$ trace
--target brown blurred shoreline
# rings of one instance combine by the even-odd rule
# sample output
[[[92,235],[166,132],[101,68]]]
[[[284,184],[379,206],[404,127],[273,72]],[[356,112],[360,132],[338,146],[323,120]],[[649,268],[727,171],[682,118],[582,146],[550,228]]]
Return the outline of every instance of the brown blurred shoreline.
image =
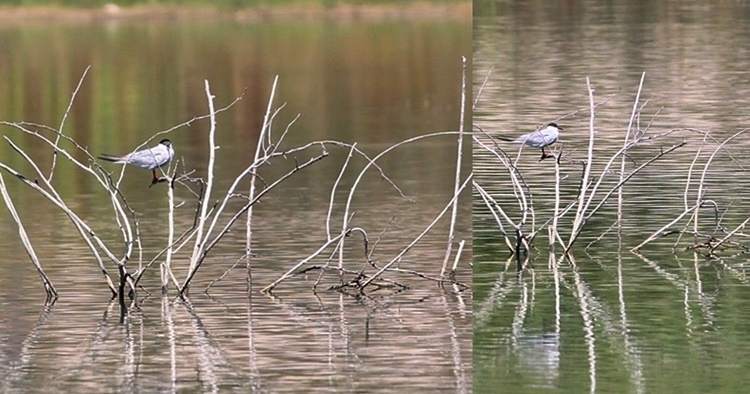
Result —
[[[16,7],[0,6],[0,23],[6,26],[19,24],[48,23],[96,23],[112,21],[145,20],[165,21],[178,20],[182,21],[225,20],[244,22],[275,20],[352,20],[447,19],[462,19],[470,21],[473,4],[469,1],[454,3],[440,3],[418,2],[387,5],[377,4],[343,4],[330,7],[311,5],[289,5],[263,6],[234,10],[195,6],[184,7],[153,5],[141,5],[130,7],[122,7],[112,4],[97,8],[75,8],[56,6],[38,6]]]

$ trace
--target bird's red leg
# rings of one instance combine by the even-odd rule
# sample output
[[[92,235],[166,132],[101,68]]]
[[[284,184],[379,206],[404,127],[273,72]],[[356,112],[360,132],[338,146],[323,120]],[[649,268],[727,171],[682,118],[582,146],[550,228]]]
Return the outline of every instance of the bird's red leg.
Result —
[[[546,158],[553,158],[556,156],[552,154],[547,154],[545,151],[544,147],[542,147],[542,155],[540,159],[540,161],[544,160]]]

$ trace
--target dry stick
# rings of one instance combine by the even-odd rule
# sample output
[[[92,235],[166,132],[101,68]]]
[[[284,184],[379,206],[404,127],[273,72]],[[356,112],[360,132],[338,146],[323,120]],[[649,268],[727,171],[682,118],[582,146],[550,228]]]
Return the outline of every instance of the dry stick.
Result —
[[[618,190],[635,175],[643,169],[657,160],[677,149],[681,148],[682,146],[686,145],[686,142],[682,142],[668,148],[668,149],[660,151],[660,153],[650,159],[635,169],[629,174],[626,176],[606,193],[595,207],[587,214],[583,220],[584,223],[588,222],[603,206],[614,192]],[[566,250],[566,254],[570,252],[570,249],[575,242],[582,231],[584,227],[580,227],[577,233],[573,234],[569,245]],[[595,192],[599,183],[592,189],[592,193]],[[588,203],[586,209],[588,211]]]
[[[270,115],[273,102],[279,77],[276,74],[272,87],[262,127],[258,139],[253,163],[257,163],[261,153],[263,137],[266,133],[270,133]],[[252,206],[247,210],[246,227],[246,246],[245,255],[247,256],[246,267],[248,275],[250,275],[251,269],[251,263],[252,249],[251,245],[252,241],[252,219],[253,211]],[[252,176],[250,182],[249,197],[251,200],[255,197],[256,181],[256,177]],[[257,174],[257,167],[254,173]]]
[[[737,233],[737,232],[745,227],[748,222],[750,222],[750,217],[746,219],[739,225],[734,229],[727,234],[720,240],[711,246],[709,250],[709,251],[712,255],[714,251],[723,244],[731,237]]]
[[[231,267],[224,271],[224,273],[217,278],[209,282],[209,283],[203,291],[204,294],[209,294],[209,290],[217,283],[221,281],[235,268],[246,259],[246,256],[242,255],[244,256],[239,257]]]
[[[392,216],[388,223],[385,226],[378,235],[375,241],[370,249],[369,254],[366,259],[368,263],[372,263],[372,256],[374,253],[375,249],[376,249],[385,233],[389,230],[393,222],[396,218],[396,216]],[[364,267],[362,271],[363,273],[364,271]]]
[[[214,238],[205,248],[204,255],[217,244],[222,237],[227,233],[233,224],[237,221],[239,217],[247,212],[247,210],[260,200],[264,196],[278,185],[299,171],[319,161],[328,156],[328,152],[324,152],[317,156],[309,159],[305,162],[296,166],[285,174],[269,185],[256,195],[253,199],[248,201],[243,207],[234,214]]]
[[[168,235],[166,257],[161,270],[161,279],[162,295],[166,295],[168,290],[168,280],[171,275],[171,265],[173,249],[174,235],[174,177],[176,173],[176,167],[171,176],[167,178],[168,182],[167,195],[168,193]]]
[[[699,146],[688,169],[687,177],[686,179],[685,190],[683,194],[684,208],[688,210],[688,197],[689,193],[690,185],[692,181],[692,176],[695,165],[698,160],[704,146],[705,146],[707,138],[709,137],[709,133],[704,133],[704,137]]]
[[[519,210],[521,213],[521,217],[517,223],[513,222],[501,207],[497,203],[495,206],[509,224],[516,232],[516,246],[511,249],[517,254],[520,250],[519,246],[522,244],[529,250],[529,246],[523,234],[523,227],[526,223],[530,214],[532,222],[531,227],[531,232],[535,233],[534,229],[535,223],[535,215],[529,189],[517,168],[515,164],[512,163],[507,155],[502,155],[485,144],[474,136],[473,139],[476,144],[494,154],[505,168],[507,169],[513,186],[513,192],[519,206]],[[526,192],[529,192],[529,199],[526,198]]]
[[[314,293],[316,292],[317,288],[321,281],[325,273],[325,270],[328,269],[330,264],[334,257],[340,249],[341,243],[340,241],[334,248],[334,249],[327,259],[324,265],[320,267],[320,271],[318,277],[314,283],[312,287]],[[343,268],[338,270],[340,276],[343,276],[344,270]],[[343,280],[341,283],[343,284]]]
[[[128,209],[131,213],[136,230],[134,234],[130,221],[127,214],[118,197],[125,201],[124,196],[120,193],[118,185],[114,185],[109,175],[102,175],[101,179],[90,167],[86,166],[74,159],[63,149],[59,149],[57,145],[53,145],[57,152],[63,152],[68,159],[97,178],[108,194],[115,215],[115,221],[121,233],[126,250],[125,259],[130,260],[133,249],[133,244],[137,241],[139,249],[139,254],[142,253],[139,232],[139,228],[135,213],[129,206]],[[77,148],[85,153],[93,163],[97,163],[87,150],[75,143]],[[61,137],[73,142],[72,138],[68,138],[57,131],[58,140]],[[105,172],[97,164],[97,168],[101,169],[102,173]]]
[[[133,218],[136,230],[135,241],[138,242],[139,252],[142,253],[137,220],[134,211],[128,206],[125,198],[116,187],[109,176],[96,162],[92,155],[71,138],[48,126],[29,123],[16,124],[5,122],[0,122],[23,131],[39,138],[44,142],[52,146],[56,153],[61,153],[70,161],[93,176],[109,194],[116,214],[116,220],[125,240],[127,252],[123,260],[116,262],[118,263],[127,261],[132,252],[133,242],[133,235],[125,209],[126,207]],[[85,166],[66,151],[39,133],[26,129],[23,125],[29,125],[53,132],[60,138],[64,139],[72,144],[81,152],[86,155],[95,166],[97,171],[101,172],[101,176],[89,166]],[[112,291],[116,293],[106,270],[96,249],[88,238],[86,233],[74,220],[73,222],[94,254],[106,279]],[[123,266],[117,265],[122,270],[121,274],[135,290],[135,283],[124,271]],[[51,192],[56,194],[55,190],[50,186]],[[118,196],[122,199],[122,203],[118,200]],[[39,176],[44,179],[43,175]]]
[[[487,83],[489,79],[489,78],[494,70],[495,66],[491,66],[482,84],[476,93],[475,99],[474,99],[472,107],[472,110],[475,110],[479,99],[483,90]]]
[[[119,259],[109,250],[103,242],[83,220],[70,210],[56,191],[43,175],[40,169],[32,159],[6,136],[5,139],[11,146],[18,153],[30,164],[44,185],[48,187],[50,191],[45,190],[36,182],[32,182],[16,171],[0,163],[0,166],[13,175],[20,179],[29,186],[38,191],[66,213],[79,231],[79,232],[86,241],[91,237],[96,241],[99,248],[119,267],[123,266],[127,258]],[[108,274],[98,253],[92,243],[87,241],[97,257],[110,289],[114,291],[114,288]]]
[[[643,71],[640,81],[638,90],[634,102],[632,111],[623,143],[623,149],[626,148],[631,137],[631,131],[636,115],[638,112],[638,105],[640,101],[640,97],[646,73]],[[618,189],[617,210],[617,222],[620,229],[622,225],[623,215],[622,209],[623,201],[623,188]],[[622,183],[624,179],[626,156],[622,154],[621,158],[620,169],[620,183]]]
[[[257,169],[271,159],[283,153],[279,153],[274,150],[268,154],[260,158],[249,166],[239,175],[235,179],[233,183],[226,192],[224,197],[213,215],[211,223],[205,233],[202,244],[205,244],[211,236],[220,216],[228,203],[229,199],[236,196],[234,192],[246,175],[252,175],[252,181],[259,177],[257,174]],[[288,127],[295,123],[299,116],[296,116],[290,123]],[[251,190],[252,197],[248,197],[249,200],[253,199],[255,194],[255,190]]]
[[[370,283],[376,279],[392,265],[400,259],[429,232],[448,210],[456,199],[458,199],[461,192],[473,177],[473,173],[470,173],[468,177],[464,181],[449,202],[430,224],[406,247],[395,257],[390,262],[386,264],[377,272],[364,282],[360,288],[360,290],[364,290]]]
[[[275,143],[263,150],[269,157],[272,155],[267,152],[275,153],[282,144],[286,136],[289,132],[293,124],[302,116],[299,112],[287,125],[284,131]],[[277,114],[286,106],[286,102],[278,108],[271,117],[268,133],[272,133],[272,124],[275,119]]]
[[[705,133],[701,144],[698,148],[689,168],[688,171],[685,187],[685,191],[683,196],[684,200],[684,206],[686,210],[688,207],[688,199],[689,189],[692,178],[693,169],[705,144],[708,134],[709,133]],[[693,215],[695,217],[690,219],[694,223],[693,234],[693,238],[694,246],[697,246],[698,242],[698,218],[697,218],[699,210],[696,210]],[[702,199],[701,198],[700,186],[698,194],[697,199],[698,200]]]
[[[0,124],[8,125],[40,139],[47,144],[53,147],[56,153],[61,153],[66,159],[94,177],[99,183],[110,195],[116,215],[116,220],[121,231],[127,248],[126,259],[128,259],[132,250],[132,234],[128,223],[127,231],[122,225],[122,221],[128,222],[127,214],[125,213],[125,206],[130,211],[133,218],[136,223],[136,231],[138,226],[135,220],[135,212],[128,206],[126,201],[117,188],[111,187],[112,183],[110,178],[104,174],[99,174],[90,167],[85,165],[73,157],[69,152],[57,146],[50,140],[37,132],[26,129],[23,124],[0,122]],[[57,133],[57,135],[75,145],[76,149],[83,153],[94,163],[96,163],[90,153],[71,138],[64,135],[60,134],[55,130],[47,126],[34,124],[35,127],[39,127]],[[61,198],[51,184],[47,183],[51,193],[57,198],[61,200]],[[123,199],[124,207],[117,198],[118,196]],[[5,138],[13,146],[15,146],[7,137]],[[98,170],[102,170],[98,164],[95,164]],[[42,175],[38,176],[44,180],[47,179]],[[41,174],[40,169],[36,173]]]
[[[495,206],[502,212],[501,208],[499,208],[498,203],[475,181],[471,181],[474,188],[479,194],[485,204],[490,210],[497,223],[502,235],[503,235],[505,242],[508,247],[510,252],[514,252],[514,248],[500,218],[495,210]]]
[[[693,211],[691,217],[685,225],[682,230],[679,231],[677,238],[672,246],[672,250],[674,253],[677,249],[677,247],[681,241],[684,234],[686,234],[688,229],[693,221],[693,218],[701,208],[705,205],[711,205],[714,209],[714,214],[717,228],[713,231],[717,231],[719,226],[720,221],[718,211],[718,205],[715,201],[706,199],[707,200],[701,200],[699,205],[697,209]],[[693,250],[700,246],[697,240],[700,233],[694,233],[694,241]]]
[[[349,226],[350,210],[355,191],[364,175],[370,167],[370,166],[375,165],[375,162],[389,152],[403,145],[426,138],[431,137],[446,135],[456,134],[461,132],[449,131],[439,132],[430,133],[413,137],[394,144],[382,151],[368,162],[361,170],[350,189],[345,206],[341,230],[342,234],[346,232]],[[343,249],[343,241],[341,247]]]
[[[560,204],[560,153],[555,154],[555,186],[554,184],[555,196],[554,209],[551,226],[549,230],[549,238],[548,242],[550,255],[555,253],[554,249],[555,241],[559,238],[558,223]],[[564,244],[560,245],[564,248]]]
[[[137,273],[134,274],[135,280],[133,281],[137,284],[145,272],[150,267],[167,252],[168,249],[172,248],[172,253],[173,255],[182,249],[192,238],[195,234],[195,230],[197,225],[197,216],[200,211],[200,206],[196,211],[196,216],[191,227],[183,232],[179,237],[156,254],[143,268],[139,269]],[[170,278],[172,281],[175,288],[179,289],[179,285],[170,269],[168,273]],[[202,189],[198,197],[198,201],[202,195]],[[212,211],[208,211],[210,216]]]
[[[263,197],[267,193],[281,183],[299,171],[328,156],[328,152],[312,158],[302,164],[298,165],[259,193],[255,198],[247,202],[244,207],[235,213],[211,242],[206,245],[194,269],[190,270],[183,286],[179,292],[179,296],[182,296],[190,282],[199,269],[208,253],[229,231],[231,227],[240,217],[246,213],[248,209]]]
[[[28,134],[35,136],[52,147],[55,151],[55,155],[61,153],[71,162],[94,177],[108,193],[113,206],[116,222],[122,234],[126,249],[126,259],[130,259],[134,237],[125,209],[126,208],[130,213],[136,228],[135,235],[135,241],[138,242],[140,252],[140,245],[139,228],[135,213],[129,206],[117,187],[109,176],[96,162],[93,156],[89,153],[87,149],[81,146],[73,139],[48,126],[30,123],[23,123],[19,124],[13,123],[0,122],[0,124],[5,124],[18,129]],[[74,145],[78,151],[82,152],[95,166],[96,170],[100,170],[101,174],[76,159],[64,149],[60,148],[57,143],[50,140],[37,132],[26,129],[23,125],[30,125],[56,133],[57,139],[63,139]],[[118,199],[118,195],[123,200],[122,204]],[[55,193],[54,189],[50,189]]]
[[[326,229],[327,239],[331,239],[330,225],[331,219],[334,203],[336,190],[350,161],[357,143],[354,143],[351,147],[343,165],[337,178],[332,187],[329,200],[329,205],[327,214],[326,219]]]
[[[490,150],[500,161],[506,169],[508,169],[510,178],[513,185],[513,193],[519,205],[519,210],[521,213],[521,218],[519,222],[519,229],[529,221],[529,216],[531,219],[531,233],[535,232],[536,217],[533,207],[533,201],[531,197],[531,190],[519,170],[516,164],[511,162],[510,158],[505,152],[498,148],[502,155],[494,150]],[[490,149],[476,138],[473,140],[486,149]]]
[[[702,171],[700,179],[697,193],[696,198],[696,205],[701,206],[700,202],[703,200],[704,194],[703,190],[704,186],[705,178],[708,170],[714,158],[720,149],[721,149],[730,141],[742,134],[750,130],[746,128],[736,133],[729,137],[720,144],[713,152],[707,160]],[[698,216],[697,212],[695,213],[694,226],[695,231],[697,234],[697,226]]]
[[[510,158],[505,152],[498,148],[497,151],[480,140],[475,136],[473,136],[473,141],[482,148],[493,154],[508,171],[513,187],[513,194],[519,205],[519,211],[523,213],[519,224],[522,224],[526,222],[526,214],[529,210],[530,200],[527,202],[525,190],[528,190],[528,186],[523,179],[516,165],[511,162]],[[532,222],[533,220],[533,208],[532,210]]]
[[[464,131],[466,96],[467,61],[466,57],[462,57],[462,84],[461,105],[459,125],[459,132],[457,142],[457,146],[456,169],[454,185],[454,194],[457,193],[459,187],[461,174],[462,158]],[[452,250],[454,239],[455,227],[459,200],[457,197],[453,203],[446,251],[442,267],[440,273],[441,278],[445,276],[445,273]]]
[[[641,248],[655,239],[667,229],[682,219],[684,216],[698,208],[697,205],[685,210],[676,218],[656,231],[645,240],[638,245],[631,249],[630,251],[634,253],[638,253]]]
[[[206,183],[206,187],[202,202],[201,212],[196,232],[196,238],[189,266],[189,272],[194,271],[202,255],[205,248],[204,241],[202,236],[207,215],[208,203],[210,201],[213,184],[215,159],[216,153],[215,138],[216,122],[214,106],[214,96],[211,94],[208,80],[204,80],[204,86],[209,108],[210,121],[209,138],[209,160],[207,168],[207,175],[208,179]],[[187,287],[187,279],[183,284],[182,288],[180,291],[181,295]]]
[[[273,290],[277,285],[291,276],[293,272],[316,257],[332,244],[340,242],[341,239],[348,234],[348,230],[335,237],[330,239],[311,255],[301,261],[286,272],[278,279],[261,290],[262,293],[267,293]],[[360,289],[362,290],[398,260],[416,244],[437,222],[447,211],[450,206],[457,195],[454,195],[453,197],[431,224],[411,243],[393,259],[365,282],[361,285]],[[472,177],[471,173],[460,188],[459,193],[463,190],[468,182]],[[438,281],[442,279],[435,279]],[[419,275],[425,277],[424,275]]]
[[[269,157],[281,156],[285,157],[293,153],[305,150],[313,146],[322,146],[331,145],[339,147],[353,148],[354,145],[335,140],[315,140],[294,148],[281,152],[274,153],[273,155],[269,155]],[[371,158],[364,152],[358,148],[354,148],[354,151],[360,155],[379,172],[380,176],[394,188],[398,192],[401,197],[413,202],[414,200],[406,196],[402,190],[385,174],[383,170],[375,161],[376,159]],[[440,135],[445,135],[456,134],[458,131],[447,131],[421,136],[418,138]],[[401,143],[412,142],[408,140]]]
[[[57,149],[64,126],[73,104],[75,100],[77,94],[80,89],[85,78],[91,66],[87,66],[79,80],[78,84],[72,95],[67,108],[64,114],[59,127],[57,136],[54,142],[55,151],[53,153],[52,162],[49,174],[47,181],[51,183],[53,177],[56,164]]]
[[[570,239],[566,248],[566,249],[570,249],[575,238],[579,227],[583,224],[584,203],[591,167],[593,163],[593,151],[595,130],[594,127],[595,113],[593,93],[590,83],[589,77],[586,77],[586,81],[589,98],[590,111],[589,126],[589,143],[588,148],[587,161],[584,167],[584,171],[581,183],[581,189],[579,193],[576,214],[571,231]]]
[[[0,162],[0,167],[23,182],[26,185],[36,190],[56,206],[62,210],[76,226],[83,238],[95,254],[111,291],[116,295],[117,292],[95,247],[89,238],[90,237],[94,239],[99,247],[107,254],[107,256],[119,266],[121,263],[106,247],[101,240],[90,227],[62,202],[57,200],[56,198],[36,183],[31,181],[13,169]]]
[[[451,271],[455,273],[458,264],[465,245],[465,240],[461,240],[459,243],[458,249],[455,257],[453,265]]]
[[[370,259],[371,255],[369,248],[369,237],[367,233],[363,228],[359,227],[354,227],[349,229],[347,236],[350,236],[352,232],[357,232],[361,234],[363,238],[364,255],[366,262],[359,274],[361,276],[365,268],[368,264],[372,264],[372,260]]]
[[[344,232],[335,237],[331,238],[320,247],[315,252],[304,259],[291,268],[275,281],[262,289],[261,288],[261,293],[267,293],[274,289],[277,285],[283,281],[291,276],[293,272],[316,257],[331,245],[340,241],[340,239],[346,236],[346,232]]]
[[[51,281],[44,271],[31,243],[26,232],[22,222],[7,191],[7,188],[1,173],[0,175],[0,192],[2,195],[7,209],[13,218],[17,225],[19,236],[28,255],[40,276],[46,293],[48,302],[51,300],[56,299],[58,295]]]
[[[326,221],[326,233],[327,239],[331,239],[330,226],[330,220],[334,202],[336,189],[345,171],[352,156],[352,154],[356,146],[355,142],[350,149],[346,159],[337,178],[332,187]],[[343,269],[344,246],[343,237],[337,247],[338,253],[338,266],[339,270]],[[321,274],[318,280],[322,279],[323,271],[321,271]],[[340,277],[344,274],[340,271]]]
[[[252,175],[252,181],[259,177],[257,174],[257,169],[271,159],[283,153],[276,152],[275,148],[268,154],[260,158],[249,166],[239,175],[235,179],[233,183],[229,188],[213,214],[213,218],[207,230],[206,231],[201,244],[205,245],[212,236],[217,223],[220,216],[224,211],[230,199],[231,198],[236,196],[234,192],[239,185],[240,182],[248,175]],[[248,201],[254,198],[255,192],[254,187],[251,192],[253,198],[247,197]],[[299,115],[292,120],[288,126],[289,127],[297,120]],[[245,256],[247,264],[250,257]],[[252,204],[248,209],[249,212],[252,208]],[[208,216],[211,216],[210,212]]]
[[[599,202],[595,209],[591,211],[587,216],[581,218],[580,223],[574,221],[574,227],[575,231],[571,233],[571,237],[565,251],[566,255],[572,248],[573,244],[581,233],[586,223],[593,215],[608,199],[608,198],[633,176],[648,165],[669,153],[687,144],[683,141],[667,149],[666,151],[662,149],[660,153],[633,171],[607,193]],[[643,142],[665,136],[670,134],[676,130],[672,130],[650,137],[643,137],[630,143],[611,156],[609,160],[602,170],[596,182],[591,185],[585,186],[581,185],[580,193],[585,193],[585,190],[590,190],[589,195],[581,211],[582,215],[586,213],[597,194],[598,190],[614,162],[617,157],[624,154],[628,150],[637,145]],[[580,225],[575,227],[576,222]],[[575,219],[578,220],[578,213]]]
[[[236,177],[234,182],[228,190],[224,198],[217,209],[212,221],[208,229],[205,234],[203,244],[205,245],[211,236],[216,225],[220,214],[223,212],[230,198],[235,196],[234,191],[237,187],[239,183],[246,175],[251,174],[257,177],[256,171],[258,167],[267,162],[272,158],[279,156],[285,156],[293,152],[297,152],[301,148],[296,148],[283,152],[277,152],[275,146],[270,153],[266,150],[265,155],[259,159],[244,170],[240,175]],[[255,201],[259,200],[261,195],[267,193],[270,189],[295,172],[329,155],[322,143],[321,143],[324,153],[316,158],[311,159],[306,163],[296,168],[270,186],[263,190],[262,194],[252,199],[247,198],[250,202],[239,213],[244,213],[246,209],[251,209]],[[238,213],[230,222],[206,249],[203,254],[206,254],[224,234],[236,219]],[[299,118],[299,114],[288,124],[284,135],[288,131],[291,126]],[[236,266],[235,263],[230,270]],[[312,146],[309,143],[306,147]],[[275,118],[275,113],[271,118]],[[208,216],[212,216],[209,212]],[[351,148],[354,149],[354,144]]]

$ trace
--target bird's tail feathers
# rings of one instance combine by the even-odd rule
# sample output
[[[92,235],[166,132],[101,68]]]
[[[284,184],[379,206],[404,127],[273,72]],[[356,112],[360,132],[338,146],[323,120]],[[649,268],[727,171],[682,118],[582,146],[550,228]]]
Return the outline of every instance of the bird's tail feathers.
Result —
[[[497,135],[492,135],[492,138],[508,142],[514,142],[517,140],[514,138]]]
[[[107,161],[114,162],[122,161],[123,159],[124,158],[108,154],[102,154],[97,158],[99,159]]]

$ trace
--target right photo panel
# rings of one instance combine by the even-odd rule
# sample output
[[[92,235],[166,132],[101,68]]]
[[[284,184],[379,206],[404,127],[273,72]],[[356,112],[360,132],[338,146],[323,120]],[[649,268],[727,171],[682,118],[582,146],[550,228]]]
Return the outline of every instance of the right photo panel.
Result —
[[[750,3],[738,1],[713,2],[657,1],[540,1],[474,0],[473,109],[473,287],[473,391],[479,393],[741,393],[750,386],[750,277]]]

